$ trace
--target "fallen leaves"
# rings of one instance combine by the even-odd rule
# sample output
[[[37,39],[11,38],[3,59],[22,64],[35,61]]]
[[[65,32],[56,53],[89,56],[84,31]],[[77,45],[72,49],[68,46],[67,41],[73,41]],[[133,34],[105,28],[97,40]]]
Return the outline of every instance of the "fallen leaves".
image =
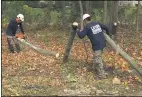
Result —
[[[27,47],[24,47],[24,50],[18,54],[12,54],[8,53],[6,37],[2,35],[2,66],[8,66],[5,68],[9,68],[8,71],[12,74],[16,74],[19,69],[19,68],[23,68],[20,70],[24,70],[19,74],[22,74],[27,77],[30,76],[45,76],[49,78],[50,79],[44,81],[43,78],[32,79],[32,78],[29,79],[25,79],[25,82],[33,83],[32,82],[36,83],[41,82],[46,84],[43,85],[49,85],[53,87],[56,86],[62,86],[62,80],[60,79],[61,75],[61,70],[60,65],[62,65],[60,61],[62,60],[56,60],[52,57],[46,57],[42,55],[35,52]],[[66,36],[62,37],[60,37],[60,39],[55,38],[53,34],[51,38],[50,36],[46,35],[47,36],[43,38],[48,38],[48,42],[47,39],[43,40],[37,37],[33,37],[27,38],[27,41],[31,42],[31,43],[44,49],[53,51],[60,52],[61,56],[63,56],[65,49],[67,40]],[[90,42],[86,42],[87,52],[87,54],[87,56],[83,45],[81,40],[78,39],[74,41],[71,51],[70,55],[72,56],[68,58],[73,58],[73,62],[75,60],[81,60],[81,62],[85,62],[86,64],[86,59],[88,54],[88,60],[87,60],[91,65],[93,56],[92,48]],[[129,66],[127,62],[120,56],[115,53],[115,51],[106,49],[108,50],[104,50],[103,57],[104,60],[106,65],[114,68],[114,70],[117,68],[121,70],[122,74],[122,76],[126,76],[123,73],[124,72],[128,71],[130,74]],[[123,49],[134,57],[134,59],[138,59],[139,60],[139,64],[141,64],[142,60],[142,48],[138,47],[136,48],[134,44],[133,45],[129,44],[128,46],[123,46]],[[70,81],[78,81],[78,77],[83,79],[85,73],[86,74],[91,74],[85,78],[87,78],[90,80],[90,79],[94,81],[92,73],[88,73],[88,69],[85,67],[81,68],[83,69],[77,68],[77,70],[74,66],[74,69],[76,69],[76,73],[77,77],[74,77],[74,75],[68,74],[67,77]],[[135,82],[141,82],[141,80],[136,76],[127,76],[124,79],[115,77],[113,80],[111,80],[113,84],[122,84],[127,86],[132,84]],[[60,42],[58,40],[64,41],[62,43],[58,43]],[[137,87],[133,85],[131,85],[135,88]],[[79,63],[73,63],[76,65]],[[130,88],[126,88],[127,91]],[[48,44],[45,43],[46,40]],[[121,43],[119,43],[120,45],[121,47]],[[79,80],[82,81],[83,83],[83,80]],[[61,39],[63,38],[64,40]],[[13,69],[16,68],[18,69]]]
[[[124,72],[128,70],[128,67],[127,66],[123,64],[121,67],[122,72]]]
[[[142,55],[142,50],[140,53],[141,57]]]
[[[113,84],[121,84],[121,82],[119,78],[115,77],[112,81]]]
[[[133,88],[135,88],[135,85],[137,82],[141,83],[142,82],[141,79],[138,76],[135,75],[135,76],[131,76],[131,75],[128,76],[125,79],[122,79],[122,83],[123,85],[128,86],[129,85],[132,86]],[[133,86],[134,86],[134,87]]]
[[[104,59],[105,63],[109,66],[113,66],[111,67],[115,66],[115,68],[120,68],[122,72],[124,72],[128,70],[129,70],[128,65],[129,64],[125,61],[126,60],[120,57],[122,56],[120,56],[115,53],[113,52],[115,51],[111,51],[110,53],[105,51],[104,54]]]

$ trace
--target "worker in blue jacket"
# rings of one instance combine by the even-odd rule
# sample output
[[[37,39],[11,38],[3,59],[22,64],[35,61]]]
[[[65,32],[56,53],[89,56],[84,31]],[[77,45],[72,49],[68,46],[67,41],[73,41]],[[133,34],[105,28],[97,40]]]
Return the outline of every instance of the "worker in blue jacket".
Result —
[[[17,41],[15,36],[17,31],[19,31],[23,33],[24,35],[24,31],[23,28],[22,23],[24,20],[24,16],[22,14],[18,14],[17,17],[12,19],[8,25],[6,31],[7,40],[8,44],[8,48],[10,52],[10,53],[14,53],[14,44],[16,48],[16,52],[20,52],[21,51],[20,46],[18,42],[19,41]]]
[[[94,21],[91,20],[91,16],[88,14],[84,14],[83,17],[83,21],[85,22],[85,26],[81,32],[78,28],[78,23],[76,22],[73,23],[73,29],[78,31],[77,32],[77,33],[80,39],[81,37],[81,39],[84,38],[87,34],[88,39],[89,38],[92,45],[92,48],[94,52],[93,56],[94,54],[93,67],[94,71],[97,70],[99,78],[105,78],[107,77],[107,73],[105,73],[102,59],[102,54],[103,50],[106,45],[106,41],[104,35],[104,31],[103,31],[104,29],[109,36],[109,28],[105,25],[98,22]]]

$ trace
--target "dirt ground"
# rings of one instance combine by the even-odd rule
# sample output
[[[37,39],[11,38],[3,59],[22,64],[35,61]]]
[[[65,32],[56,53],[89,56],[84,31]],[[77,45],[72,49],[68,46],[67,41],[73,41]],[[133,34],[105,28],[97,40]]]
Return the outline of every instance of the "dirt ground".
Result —
[[[30,31],[31,32],[26,32],[26,37],[27,35],[26,41],[30,42],[30,43],[36,45],[34,46],[40,47],[46,50],[58,52],[61,54],[59,59],[49,56],[44,56],[38,53],[23,45],[21,45],[22,50],[20,53],[16,53],[12,54],[8,52],[6,38],[4,34],[2,34],[2,48],[1,46],[2,52],[2,96],[49,96],[53,95],[64,96],[86,96],[84,95],[91,96],[97,96],[95,95],[102,96],[106,95],[113,96],[142,96],[142,82],[140,78],[136,75],[135,75],[134,71],[126,61],[121,56],[116,54],[114,50],[107,44],[107,47],[105,48],[103,58],[105,63],[106,69],[109,74],[108,78],[100,80],[95,79],[96,75],[93,74],[92,65],[92,57],[93,57],[92,53],[91,46],[88,40],[86,39],[86,43],[88,59],[86,63],[86,53],[83,46],[82,41],[76,37],[73,44],[68,63],[63,64],[62,59],[65,49],[68,40],[69,32],[64,31],[55,31],[47,29],[42,29],[44,30],[34,32]],[[137,61],[139,67],[142,68],[142,33],[130,32],[126,32],[120,31],[117,35],[116,43],[118,43],[120,47]],[[120,80],[120,84],[113,84],[112,81],[116,76]]]

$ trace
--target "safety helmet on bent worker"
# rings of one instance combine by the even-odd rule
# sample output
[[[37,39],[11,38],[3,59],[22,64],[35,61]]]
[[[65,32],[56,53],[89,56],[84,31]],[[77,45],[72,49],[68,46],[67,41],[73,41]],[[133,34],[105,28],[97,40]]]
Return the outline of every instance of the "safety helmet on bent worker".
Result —
[[[83,20],[84,20],[89,17],[92,17],[88,14],[84,14],[83,16]]]
[[[22,14],[18,14],[17,17],[18,18],[22,21],[24,21],[24,15]]]

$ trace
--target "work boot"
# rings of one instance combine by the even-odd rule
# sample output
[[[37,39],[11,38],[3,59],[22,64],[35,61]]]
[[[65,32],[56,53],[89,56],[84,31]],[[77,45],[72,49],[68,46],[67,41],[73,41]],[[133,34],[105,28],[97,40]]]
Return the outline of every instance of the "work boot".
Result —
[[[97,78],[102,79],[103,79],[107,78],[107,74],[108,75],[104,70],[103,68],[99,67],[99,64],[96,64],[94,68],[94,73],[98,74],[97,75]]]
[[[11,53],[16,53],[13,51],[8,51]]]
[[[9,47],[8,48],[10,53],[14,53],[14,49],[13,45],[9,45]]]
[[[108,74],[106,73],[99,73],[98,77],[101,79],[106,79]]]
[[[98,72],[98,76],[100,79],[104,79],[107,78],[107,74],[108,75],[104,70],[103,68],[98,68],[97,71]]]

